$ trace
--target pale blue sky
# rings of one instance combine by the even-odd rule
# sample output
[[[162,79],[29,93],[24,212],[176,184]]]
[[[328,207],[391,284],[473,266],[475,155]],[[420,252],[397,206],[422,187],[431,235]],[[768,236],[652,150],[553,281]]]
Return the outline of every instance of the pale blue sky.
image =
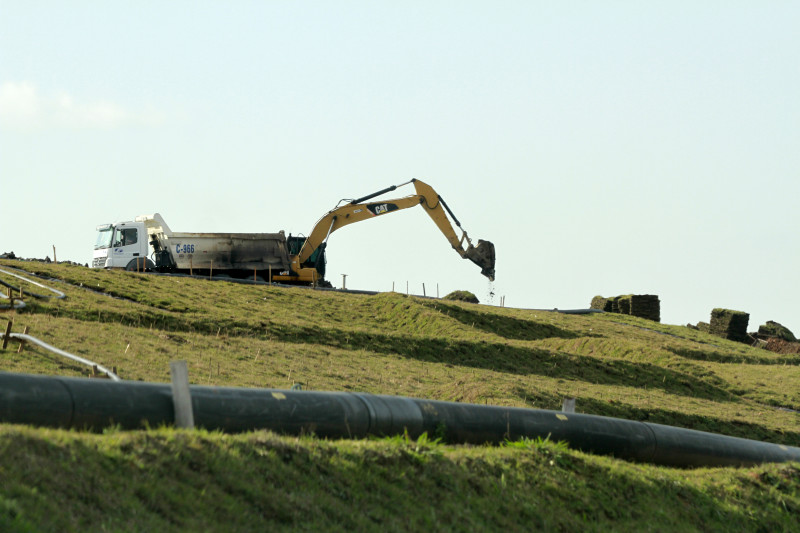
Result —
[[[175,231],[307,232],[339,199],[357,197],[416,177],[429,183],[445,198],[471,236],[494,241],[498,256],[494,303],[527,308],[586,308],[594,294],[658,293],[664,323],[706,322],[714,306],[750,312],[750,331],[773,319],[800,334],[800,249],[798,245],[800,180],[800,3],[794,2],[268,2],[0,2],[0,177],[3,194],[0,249],[29,257],[51,255],[55,243],[59,259],[90,261],[95,225],[159,211]],[[459,259],[420,208],[343,228],[329,239],[328,278],[338,287],[345,272],[348,287],[377,290],[410,287],[414,293],[471,289],[484,302],[491,287],[473,264]]]

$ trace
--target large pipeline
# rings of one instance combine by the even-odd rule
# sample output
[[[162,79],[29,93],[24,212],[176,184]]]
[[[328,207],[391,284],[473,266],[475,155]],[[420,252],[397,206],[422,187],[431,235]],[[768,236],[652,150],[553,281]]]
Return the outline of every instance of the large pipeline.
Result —
[[[404,434],[414,438],[424,433],[442,438],[444,442],[480,444],[539,437],[568,443],[572,448],[634,461],[681,467],[714,466],[744,466],[767,462],[800,461],[800,448],[650,423],[590,415],[541,410],[425,400],[404,397],[351,393],[190,386],[195,425],[211,430],[234,432],[267,429],[286,434],[313,434],[325,438],[355,438]],[[98,430],[113,425],[128,429],[174,424],[174,410],[171,385],[154,383],[0,373],[0,422],[42,426]]]

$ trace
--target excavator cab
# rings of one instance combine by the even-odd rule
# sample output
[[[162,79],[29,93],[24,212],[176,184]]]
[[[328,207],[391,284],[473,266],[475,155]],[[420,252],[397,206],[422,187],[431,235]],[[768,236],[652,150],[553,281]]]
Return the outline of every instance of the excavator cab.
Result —
[[[481,268],[481,274],[487,277],[490,281],[494,281],[495,275],[495,248],[492,242],[479,239],[477,247],[469,245],[465,253],[465,257],[469,259]]]

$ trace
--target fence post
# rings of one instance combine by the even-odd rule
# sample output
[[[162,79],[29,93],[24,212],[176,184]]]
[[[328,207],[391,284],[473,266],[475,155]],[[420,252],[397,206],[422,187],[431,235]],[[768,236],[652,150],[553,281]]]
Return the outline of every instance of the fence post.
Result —
[[[8,320],[8,321],[3,339],[2,345],[2,349],[5,350],[8,344],[12,327],[13,325],[13,321],[9,319]],[[13,299],[12,301],[12,308],[13,306]]]
[[[194,428],[194,419],[188,377],[188,369],[186,361],[170,361],[170,367],[172,382],[172,392],[176,427],[189,429]]]
[[[20,343],[18,349],[17,353],[22,353],[23,350],[26,342],[24,339],[18,339]],[[29,331],[29,327],[25,326],[22,333],[23,335],[27,335]]]
[[[565,398],[563,401],[562,408],[562,412],[570,413],[574,413],[575,411],[575,407],[576,399],[574,398]]]

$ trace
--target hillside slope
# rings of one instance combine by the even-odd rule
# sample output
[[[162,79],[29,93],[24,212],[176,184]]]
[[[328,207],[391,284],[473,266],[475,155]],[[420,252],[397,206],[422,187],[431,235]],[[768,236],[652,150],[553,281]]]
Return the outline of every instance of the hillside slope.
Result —
[[[123,379],[169,382],[169,360],[186,359],[192,384],[286,388],[299,383],[304,389],[353,391],[558,410],[564,397],[575,397],[577,412],[648,421],[797,446],[800,440],[800,392],[800,358],[756,349],[692,330],[619,315],[572,315],[491,307],[385,293],[372,296],[85,269],[73,266],[0,261],[0,267],[20,268],[56,280],[50,283],[68,296],[64,300],[26,298],[27,308],[10,314],[17,332],[27,325],[32,336],[117,370]],[[697,523],[704,529],[734,522],[745,531],[767,522],[785,531],[800,508],[798,465],[775,465],[746,469],[673,470],[589,456],[551,443],[520,443],[503,448],[454,446],[397,439],[369,442],[326,442],[311,438],[294,439],[263,432],[236,436],[156,430],[93,435],[4,425],[0,438],[0,464],[4,480],[0,502],[0,523],[31,529],[185,529],[202,522],[206,529],[256,529],[259,521],[292,529],[334,522],[345,528],[413,529],[439,523],[450,529],[545,526],[587,529],[588,524],[606,524],[618,529],[677,529]],[[62,375],[86,375],[86,368],[30,347],[2,351],[2,371]],[[0,280],[43,294],[41,290],[0,273]],[[26,476],[23,464],[41,467],[41,476]],[[84,488],[77,491],[61,479],[66,472]],[[192,507],[196,501],[215,503],[206,510]],[[167,496],[170,484],[182,496]]]

